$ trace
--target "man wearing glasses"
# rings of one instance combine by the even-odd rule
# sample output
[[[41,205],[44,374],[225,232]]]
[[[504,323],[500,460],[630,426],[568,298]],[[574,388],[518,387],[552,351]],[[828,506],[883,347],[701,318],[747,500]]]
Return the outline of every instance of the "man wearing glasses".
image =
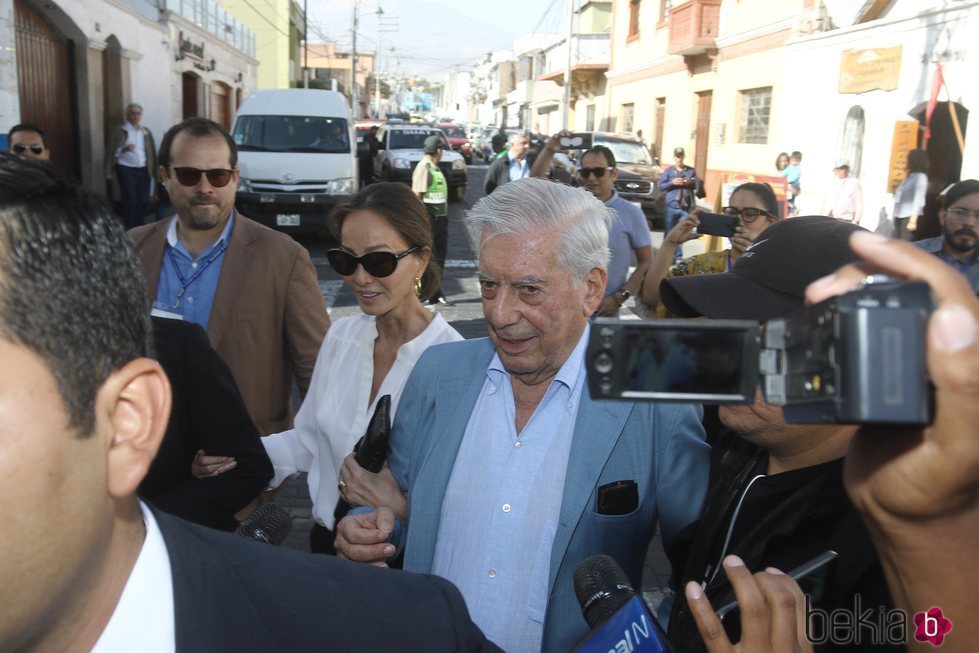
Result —
[[[289,400],[293,376],[304,395],[329,321],[309,253],[289,237],[260,225],[233,210],[238,178],[237,149],[231,135],[218,124],[202,118],[191,118],[171,128],[161,141],[159,171],[177,214],[174,218],[131,230],[130,235],[142,263],[155,315],[191,321],[205,327],[212,345],[230,368],[250,414],[262,435],[291,429],[293,412]]]
[[[43,129],[33,124],[27,123],[22,123],[12,127],[8,134],[9,152],[29,158],[47,161],[50,159],[50,151],[46,146]]]
[[[643,212],[638,206],[620,197],[613,187],[618,173],[614,155],[609,148],[599,145],[584,152],[579,169],[580,182],[590,192],[614,212],[614,218],[609,228],[609,240],[610,258],[608,268],[608,281],[603,299],[596,314],[600,316],[615,317],[628,299],[637,293],[646,270],[652,259],[651,239]],[[633,252],[635,254],[637,266],[631,275],[627,275]]]
[[[979,223],[979,180],[970,179],[959,182],[950,188],[945,194],[943,205],[938,214],[943,235],[914,242],[912,244],[935,255],[964,275],[967,279],[975,292],[979,295],[979,265],[977,265],[977,223]]]

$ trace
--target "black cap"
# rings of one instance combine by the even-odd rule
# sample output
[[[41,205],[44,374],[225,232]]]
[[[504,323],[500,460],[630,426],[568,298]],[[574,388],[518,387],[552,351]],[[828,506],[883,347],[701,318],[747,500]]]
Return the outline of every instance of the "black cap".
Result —
[[[425,139],[424,144],[424,154],[435,154],[439,149],[443,148],[443,144],[439,136],[433,134]]]
[[[676,147],[673,152],[675,158],[676,157],[685,157],[685,152],[684,148],[680,147]]]
[[[812,216],[782,219],[764,230],[727,273],[693,276],[667,277],[660,285],[661,298],[668,311],[679,317],[707,317],[717,319],[767,320],[788,315],[803,307],[805,289],[812,282],[835,271],[842,266],[861,260],[849,246],[849,236],[862,228],[851,223],[826,217]]]

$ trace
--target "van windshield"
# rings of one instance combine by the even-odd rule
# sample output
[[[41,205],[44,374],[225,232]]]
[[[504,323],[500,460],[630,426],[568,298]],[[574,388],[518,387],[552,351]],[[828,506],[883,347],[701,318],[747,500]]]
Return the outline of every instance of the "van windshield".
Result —
[[[607,147],[611,150],[617,163],[630,164],[637,164],[652,165],[653,162],[649,152],[641,143],[628,141],[610,140],[602,140],[596,139],[595,144]]]
[[[247,115],[238,117],[234,129],[233,136],[239,150],[246,151],[333,153],[351,153],[350,135],[347,120],[340,118],[293,116],[273,116]]]

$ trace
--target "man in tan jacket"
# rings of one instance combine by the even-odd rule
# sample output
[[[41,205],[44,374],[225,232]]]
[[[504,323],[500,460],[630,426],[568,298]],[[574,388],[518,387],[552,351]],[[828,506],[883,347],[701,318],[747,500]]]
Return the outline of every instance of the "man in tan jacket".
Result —
[[[236,146],[230,135],[218,124],[202,118],[191,118],[170,129],[161,141],[159,171],[177,213],[176,217],[129,231],[144,270],[154,314],[196,322],[206,329],[211,343],[230,368],[250,414],[263,436],[292,427],[291,386],[294,377],[302,394],[306,392],[323,337],[330,323],[315,271],[307,251],[289,237],[258,224],[233,210],[238,175]]]

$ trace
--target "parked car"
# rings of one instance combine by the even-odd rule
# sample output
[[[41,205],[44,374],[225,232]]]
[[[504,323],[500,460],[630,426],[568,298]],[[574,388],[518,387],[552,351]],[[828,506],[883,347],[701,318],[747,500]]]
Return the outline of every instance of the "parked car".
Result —
[[[380,149],[374,159],[374,178],[384,181],[398,181],[410,184],[414,168],[423,156],[424,141],[431,135],[438,135],[443,141],[443,153],[439,166],[445,176],[449,189],[449,200],[460,201],[464,198],[468,176],[468,168],[462,155],[452,149],[444,132],[438,128],[405,124],[384,124],[379,128],[377,135]]]
[[[465,130],[462,126],[450,123],[440,123],[435,125],[444,132],[453,150],[459,152],[463,157],[467,165],[472,163],[472,145],[466,134]]]
[[[239,107],[232,132],[239,154],[240,176],[237,189],[236,206],[239,211],[265,225],[288,232],[319,232],[325,228],[327,216],[335,206],[357,191],[358,174],[353,131],[346,99],[339,92],[310,89],[269,89],[255,91]]]
[[[593,145],[601,145],[609,148],[615,157],[618,170],[617,178],[614,183],[615,190],[623,198],[634,203],[642,208],[651,229],[661,230],[663,226],[664,202],[664,194],[658,189],[658,183],[662,170],[645,145],[637,138],[631,134],[625,133],[597,132],[591,132]],[[582,150],[572,150],[569,156],[579,165]]]

